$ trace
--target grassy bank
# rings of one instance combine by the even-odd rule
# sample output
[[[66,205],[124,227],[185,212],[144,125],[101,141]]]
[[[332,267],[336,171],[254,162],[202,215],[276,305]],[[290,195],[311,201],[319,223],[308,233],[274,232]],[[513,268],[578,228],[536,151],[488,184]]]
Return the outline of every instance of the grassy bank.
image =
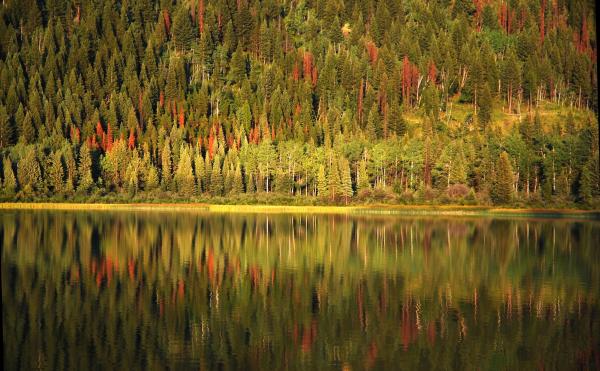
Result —
[[[0,210],[18,209],[41,210],[99,210],[114,211],[118,210],[161,211],[198,211],[218,213],[269,213],[273,214],[290,213],[325,214],[381,215],[428,216],[478,216],[573,218],[600,220],[600,210],[555,209],[530,209],[500,208],[481,206],[470,206],[454,205],[434,206],[424,205],[420,206],[376,205],[342,206],[308,206],[286,205],[236,205],[193,203],[118,203],[114,204],[104,203],[0,203]]]

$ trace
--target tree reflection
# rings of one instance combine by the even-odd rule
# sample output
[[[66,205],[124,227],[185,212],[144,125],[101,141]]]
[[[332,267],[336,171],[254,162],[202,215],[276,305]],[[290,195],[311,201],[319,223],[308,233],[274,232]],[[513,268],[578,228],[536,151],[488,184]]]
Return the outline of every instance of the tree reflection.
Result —
[[[286,368],[412,368],[549,368],[598,367],[599,320],[597,315],[600,278],[599,255],[596,245],[600,226],[593,222],[533,220],[406,218],[369,216],[251,215],[145,212],[77,212],[9,211],[1,213],[2,282],[5,358],[4,365],[9,369],[56,368],[79,369],[104,368],[163,369],[167,367]]]

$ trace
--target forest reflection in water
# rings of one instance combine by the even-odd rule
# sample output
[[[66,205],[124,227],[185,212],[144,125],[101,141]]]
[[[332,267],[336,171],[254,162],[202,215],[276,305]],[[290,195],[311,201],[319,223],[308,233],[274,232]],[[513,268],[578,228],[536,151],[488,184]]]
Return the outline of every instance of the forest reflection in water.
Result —
[[[599,222],[590,221],[472,218],[414,218],[383,216],[226,214],[150,212],[1,211],[3,330],[5,369],[92,369],[239,368],[262,369],[429,369],[433,367],[461,369],[563,369],[600,367],[600,320],[598,301],[600,281]]]

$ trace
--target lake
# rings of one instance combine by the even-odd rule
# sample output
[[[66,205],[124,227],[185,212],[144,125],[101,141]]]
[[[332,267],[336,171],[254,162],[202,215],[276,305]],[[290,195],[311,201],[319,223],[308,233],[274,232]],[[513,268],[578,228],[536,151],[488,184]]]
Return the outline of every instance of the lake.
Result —
[[[187,211],[47,211],[0,210],[0,239],[2,246],[2,308],[5,369],[151,369],[326,369],[349,370],[376,369],[564,369],[600,367],[600,222],[563,219],[486,218],[276,214],[227,214]]]

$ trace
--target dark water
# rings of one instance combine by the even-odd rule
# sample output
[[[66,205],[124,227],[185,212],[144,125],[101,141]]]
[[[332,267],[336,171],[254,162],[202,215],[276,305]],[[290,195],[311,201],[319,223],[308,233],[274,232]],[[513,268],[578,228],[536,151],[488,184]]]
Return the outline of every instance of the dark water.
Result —
[[[598,369],[600,365],[600,223],[559,220],[427,218],[273,215],[235,215],[151,212],[102,212],[1,211],[1,233],[4,369],[157,369],[353,369]]]

